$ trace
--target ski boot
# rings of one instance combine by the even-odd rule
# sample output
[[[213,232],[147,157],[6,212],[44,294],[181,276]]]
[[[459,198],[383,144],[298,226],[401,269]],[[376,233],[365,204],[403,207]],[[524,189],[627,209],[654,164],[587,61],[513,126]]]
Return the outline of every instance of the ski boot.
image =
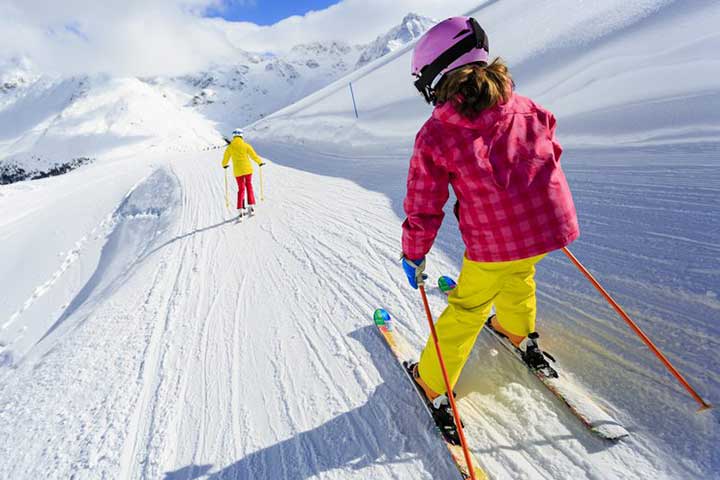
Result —
[[[250,216],[254,216],[255,212],[254,207],[254,205],[249,205],[247,209],[247,215]]]
[[[239,208],[238,211],[237,221],[238,223],[242,221],[242,220],[245,215],[245,208]]]
[[[532,371],[540,373],[546,377],[553,378],[558,378],[558,373],[548,362],[546,358],[551,360],[552,362],[556,362],[555,358],[548,353],[541,350],[538,344],[539,335],[537,332],[533,332],[528,335],[525,350],[522,354],[522,359]]]
[[[548,363],[547,358],[554,362],[556,361],[554,357],[548,353],[541,350],[538,343],[539,335],[536,331],[531,333],[524,339],[525,345],[525,349],[520,348],[522,342],[516,343],[507,335],[493,325],[493,320],[497,316],[491,315],[486,322],[486,328],[490,328],[494,332],[505,339],[514,346],[517,351],[530,370],[534,372],[538,372],[544,376],[550,378],[558,378],[558,372]]]
[[[425,389],[423,384],[419,383],[418,362],[412,363],[405,362],[405,367],[411,377],[414,381],[416,388],[423,396],[430,411],[436,425],[446,440],[453,445],[460,445],[460,440],[457,427],[451,406],[448,398],[446,394],[438,395],[431,399]],[[456,397],[454,390],[452,395]]]

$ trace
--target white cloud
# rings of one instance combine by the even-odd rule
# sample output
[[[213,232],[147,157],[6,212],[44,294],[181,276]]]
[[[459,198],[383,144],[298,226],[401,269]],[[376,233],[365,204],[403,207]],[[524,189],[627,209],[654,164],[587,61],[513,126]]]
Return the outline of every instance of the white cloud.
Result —
[[[200,69],[213,62],[230,62],[236,54],[236,48],[252,51],[276,51],[288,49],[298,43],[339,39],[352,43],[368,42],[396,24],[409,11],[439,18],[461,13],[482,3],[476,0],[345,0],[326,9],[288,18],[272,26],[262,27],[251,23],[202,18],[202,13],[209,7],[222,6],[222,0],[65,0],[61,2],[49,0],[4,0],[0,5],[0,57],[28,56],[41,71],[66,74],[89,73],[109,73],[115,75],[145,75],[176,74]],[[256,0],[261,8],[263,2],[273,0]]]
[[[283,20],[274,25],[266,27],[243,23],[231,24],[229,30],[229,38],[243,48],[253,51],[268,51],[288,49],[299,43],[337,39],[344,40],[350,43],[366,43],[398,24],[405,14],[412,12],[435,18],[439,20],[450,16],[463,14],[485,2],[478,0],[344,0],[324,10],[309,12],[303,16],[294,16]],[[264,0],[259,0],[260,6]]]
[[[230,53],[231,47],[224,35],[213,26],[200,18],[200,13],[216,0],[154,0],[150,2],[136,0],[108,1],[66,0],[61,2],[32,0],[4,0],[0,6],[0,44],[4,46],[0,55],[9,56],[27,56],[43,71],[66,73],[155,74],[183,72],[202,66],[210,60]]]

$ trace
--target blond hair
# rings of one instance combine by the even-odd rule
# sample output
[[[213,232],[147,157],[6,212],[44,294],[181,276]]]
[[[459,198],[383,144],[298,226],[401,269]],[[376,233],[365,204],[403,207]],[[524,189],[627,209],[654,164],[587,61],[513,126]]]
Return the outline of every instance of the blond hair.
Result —
[[[436,103],[440,104],[450,101],[462,115],[473,118],[483,111],[509,99],[512,91],[512,79],[507,66],[502,59],[497,58],[489,65],[469,64],[454,70],[445,75],[435,91]]]

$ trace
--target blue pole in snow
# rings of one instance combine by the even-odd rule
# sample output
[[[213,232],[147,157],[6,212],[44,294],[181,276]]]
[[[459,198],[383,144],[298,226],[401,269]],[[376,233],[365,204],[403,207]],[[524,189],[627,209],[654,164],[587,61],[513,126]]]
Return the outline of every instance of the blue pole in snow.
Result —
[[[352,82],[350,82],[349,85],[350,90],[354,108],[356,118],[359,118],[358,113],[356,102],[352,85]]]

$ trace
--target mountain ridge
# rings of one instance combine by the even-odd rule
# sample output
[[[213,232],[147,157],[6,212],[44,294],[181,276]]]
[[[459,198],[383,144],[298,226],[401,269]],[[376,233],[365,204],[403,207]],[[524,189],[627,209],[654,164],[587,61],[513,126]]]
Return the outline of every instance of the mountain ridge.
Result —
[[[179,151],[210,147],[221,141],[221,132],[251,123],[300,99],[414,39],[432,24],[434,20],[411,13],[398,25],[369,44],[354,45],[338,40],[302,43],[282,54],[259,53],[236,49],[237,63],[212,65],[206,69],[179,76],[131,77],[124,78],[101,75],[62,77],[38,73],[28,59],[20,57],[0,65],[0,184],[50,175],[54,172],[66,172],[104,156],[129,154],[133,151],[167,149]]]

